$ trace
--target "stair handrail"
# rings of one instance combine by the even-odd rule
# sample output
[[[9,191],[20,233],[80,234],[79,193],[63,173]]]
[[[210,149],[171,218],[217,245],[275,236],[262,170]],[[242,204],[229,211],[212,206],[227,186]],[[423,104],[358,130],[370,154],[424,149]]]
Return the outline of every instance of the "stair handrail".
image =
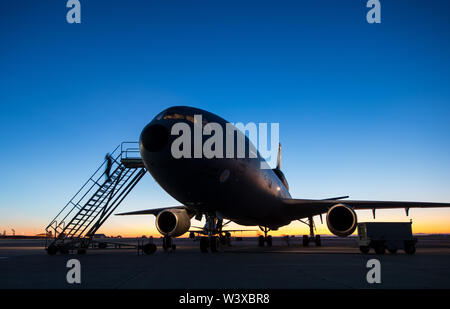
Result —
[[[49,231],[48,230],[54,222],[57,222],[58,217],[65,211],[70,204],[74,205],[72,208],[61,221],[65,221],[63,220],[77,207],[78,203],[73,203],[73,201],[78,195],[86,186],[92,179],[93,182],[93,178],[106,163],[106,158],[103,162],[89,178],[62,209],[54,218],[46,228],[47,233]],[[114,159],[114,155],[120,147],[121,151],[115,159],[116,163],[116,159],[119,159],[122,155],[122,143],[115,148],[111,154],[111,155]],[[93,185],[86,192],[80,200],[81,201],[92,188],[95,184],[95,181]],[[103,176],[104,172],[103,174],[101,174],[99,178]]]
[[[128,141],[126,142],[122,142],[120,146],[121,146],[121,159],[134,158],[139,158],[141,157],[140,154],[139,142],[132,142]],[[130,156],[130,154],[137,154],[137,156]],[[135,147],[131,147],[127,145],[132,145]]]

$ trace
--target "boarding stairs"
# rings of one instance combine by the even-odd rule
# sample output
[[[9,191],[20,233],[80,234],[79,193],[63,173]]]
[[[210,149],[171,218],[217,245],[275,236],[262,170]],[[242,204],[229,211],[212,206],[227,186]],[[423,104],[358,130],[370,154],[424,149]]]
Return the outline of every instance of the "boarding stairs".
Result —
[[[109,180],[107,179],[106,170],[107,162],[106,158],[94,173],[51,222],[46,228],[46,235],[52,235],[48,237],[46,243],[46,249],[49,254],[64,253],[68,253],[72,250],[78,250],[78,253],[85,253],[92,241],[95,234],[102,225],[121,203],[147,172],[142,161],[137,143],[131,142],[123,142],[110,154],[112,161]]]

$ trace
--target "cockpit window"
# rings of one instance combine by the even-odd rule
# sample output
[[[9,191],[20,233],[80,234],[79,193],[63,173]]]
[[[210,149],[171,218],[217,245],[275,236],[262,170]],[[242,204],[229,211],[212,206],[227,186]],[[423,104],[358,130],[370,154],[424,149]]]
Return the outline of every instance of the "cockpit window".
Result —
[[[193,116],[191,115],[186,115],[186,120],[187,120],[192,123],[195,123],[195,120]]]
[[[163,117],[163,119],[184,119],[184,115],[177,113],[171,113],[170,112],[166,113]]]
[[[160,120],[161,118],[165,120],[169,119],[180,120],[186,119],[188,121],[194,124],[196,123],[196,121],[194,117],[194,115],[184,115],[180,113],[173,112],[167,111],[162,117],[162,114],[157,116],[157,119]],[[202,126],[204,127],[208,122],[204,117],[202,114]]]
[[[196,122],[195,117],[194,119],[194,115],[186,115],[186,120],[187,120],[192,123],[195,124]],[[202,114],[202,126],[204,127],[208,122],[203,116]]]

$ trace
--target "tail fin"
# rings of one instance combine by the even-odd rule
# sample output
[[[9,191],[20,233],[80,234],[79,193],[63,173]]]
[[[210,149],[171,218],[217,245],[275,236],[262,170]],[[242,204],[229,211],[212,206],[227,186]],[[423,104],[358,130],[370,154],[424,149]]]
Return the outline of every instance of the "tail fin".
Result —
[[[279,143],[278,150],[277,164],[276,167],[277,170],[281,170],[281,143]]]

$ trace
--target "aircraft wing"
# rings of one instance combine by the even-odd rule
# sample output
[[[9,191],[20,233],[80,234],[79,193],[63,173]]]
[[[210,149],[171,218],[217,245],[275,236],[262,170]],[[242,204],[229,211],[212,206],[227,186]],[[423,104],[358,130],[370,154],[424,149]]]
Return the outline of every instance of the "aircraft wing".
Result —
[[[356,210],[359,209],[388,209],[403,208],[407,210],[410,208],[433,208],[450,207],[450,203],[420,202],[390,201],[376,201],[354,200],[322,200],[300,199],[284,199],[283,201],[285,212],[288,216],[295,218],[304,218],[310,216],[318,215],[327,212],[329,208],[337,204],[341,203],[349,206]]]
[[[185,209],[186,207],[182,205],[178,206],[174,206],[161,208],[142,210],[136,211],[123,213],[115,214],[116,215],[122,216],[123,215],[148,215],[148,214],[157,216],[159,213],[165,210],[170,209]]]

